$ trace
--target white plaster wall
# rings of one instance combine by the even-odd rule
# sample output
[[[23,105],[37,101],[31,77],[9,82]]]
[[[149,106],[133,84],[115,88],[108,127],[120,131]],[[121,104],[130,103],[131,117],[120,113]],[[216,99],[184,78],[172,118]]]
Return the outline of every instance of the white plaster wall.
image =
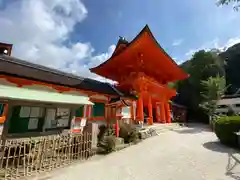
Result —
[[[57,93],[60,91],[58,91],[52,87],[36,84],[32,84],[34,85],[23,85],[21,88],[29,89],[34,90],[36,90],[48,92],[53,92]],[[4,78],[0,78],[0,85],[15,87],[17,87],[17,84],[12,83],[8,81]],[[88,98],[88,95],[80,92],[78,91],[65,91],[67,92],[62,92],[62,94],[67,94],[74,95],[83,96]]]
[[[62,92],[62,94],[68,94],[75,95],[88,97],[88,95],[77,91],[65,91],[67,92]]]
[[[51,87],[46,86],[42,85],[35,84],[33,85],[26,85],[21,87],[34,90],[38,90],[52,92],[58,92],[58,91]]]

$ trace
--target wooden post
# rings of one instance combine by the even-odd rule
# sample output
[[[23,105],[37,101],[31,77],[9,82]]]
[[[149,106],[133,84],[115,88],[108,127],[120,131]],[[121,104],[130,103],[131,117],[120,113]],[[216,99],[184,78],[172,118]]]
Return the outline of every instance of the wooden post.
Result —
[[[70,119],[68,125],[69,123],[70,130],[71,132],[75,132],[76,130],[74,129],[75,127],[76,122],[75,119],[76,117],[75,116],[77,109],[76,107],[72,107],[70,110]],[[43,132],[45,132],[46,126],[46,122],[45,120],[43,127]],[[76,131],[80,131],[80,129],[79,129]]]
[[[152,100],[151,96],[149,96],[148,101],[148,109],[149,115],[148,124],[151,125],[153,124],[153,118],[152,105]]]
[[[116,137],[119,137],[119,130],[118,117],[116,117],[116,121],[115,126]]]
[[[0,114],[0,121],[3,125],[4,123],[5,122],[8,111],[8,104],[2,103],[0,102],[2,104],[4,104],[3,109],[4,107],[3,111],[2,116]]]
[[[156,118],[158,123],[162,122],[161,121],[160,112],[160,107],[159,103],[157,103],[155,104],[156,114]]]
[[[110,124],[109,120],[110,122],[110,117],[109,119],[110,115],[110,110],[111,110],[109,105],[105,105],[105,118],[107,127],[109,127],[109,122]]]
[[[91,117],[93,105],[88,105],[87,114],[88,114],[88,118],[90,118]]]
[[[6,114],[5,113],[6,117],[5,121],[4,123],[2,132],[1,139],[3,143],[4,145],[7,138],[9,126],[10,120],[12,116],[12,108],[13,108],[11,104],[8,104],[8,110]]]
[[[131,121],[134,121],[135,120],[134,113],[134,101],[133,101],[130,108],[130,113]]]
[[[134,101],[132,105],[133,105],[133,118],[136,123],[137,110],[137,101]]]
[[[83,117],[86,118],[87,118],[88,114],[87,113],[88,105],[83,105]]]
[[[167,123],[171,123],[171,117],[170,106],[168,102],[165,103],[166,117],[166,121]]]
[[[143,107],[143,101],[141,93],[138,100],[138,120],[142,122],[144,122],[144,113],[143,110],[144,112]]]
[[[164,103],[162,101],[160,104],[160,111],[161,123],[165,123],[166,122],[165,111]]]

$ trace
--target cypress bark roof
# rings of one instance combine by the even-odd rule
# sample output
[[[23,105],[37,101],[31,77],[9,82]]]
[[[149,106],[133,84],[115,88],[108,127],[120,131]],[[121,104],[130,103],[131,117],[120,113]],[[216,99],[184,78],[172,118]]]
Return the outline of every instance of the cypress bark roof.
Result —
[[[4,55],[0,55],[0,74],[10,75],[13,76],[21,78],[25,78],[30,80],[34,80],[52,84],[65,86],[83,90],[86,90],[101,93],[112,95],[120,96],[124,96],[124,94],[119,91],[110,84],[79,76],[64,72],[51,68],[29,62],[10,56]]]

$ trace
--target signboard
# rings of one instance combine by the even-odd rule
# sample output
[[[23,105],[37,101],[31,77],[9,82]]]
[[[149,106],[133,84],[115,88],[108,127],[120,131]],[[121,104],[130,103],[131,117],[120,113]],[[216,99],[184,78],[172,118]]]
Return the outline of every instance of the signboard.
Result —
[[[56,113],[56,109],[48,109],[46,110],[45,123],[45,128],[56,128],[57,126],[56,120],[55,119]]]
[[[72,133],[79,133],[83,131],[83,129],[86,125],[86,123],[87,119],[85,118],[81,118],[81,121],[76,121],[74,120],[75,118],[72,120],[73,125],[72,123]]]
[[[58,108],[57,111],[57,118],[56,116],[57,122],[57,127],[67,127],[69,124],[70,113],[70,109],[66,108]]]
[[[38,118],[30,118],[29,121],[28,125],[28,129],[32,129],[31,130],[33,129],[37,129],[38,127]]]
[[[87,122],[86,118],[82,118],[81,121],[80,126],[82,127],[86,126],[86,120]]]

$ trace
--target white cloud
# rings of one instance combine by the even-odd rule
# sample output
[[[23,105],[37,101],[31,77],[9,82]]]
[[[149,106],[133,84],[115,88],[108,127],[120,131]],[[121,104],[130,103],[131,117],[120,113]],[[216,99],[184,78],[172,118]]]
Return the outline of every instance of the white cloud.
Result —
[[[182,60],[177,57],[172,57],[173,60],[179,65],[185,61],[183,60]]]
[[[236,37],[228,39],[225,43],[219,43],[219,39],[217,38],[204,44],[198,48],[194,48],[189,50],[189,51],[185,53],[185,56],[190,57],[196,52],[200,50],[205,50],[207,51],[213,49],[213,48],[218,49],[221,51],[223,51],[232,46],[235,44],[240,43],[240,37]]]
[[[0,31],[0,41],[14,44],[13,51],[13,56],[44,65],[66,71],[75,73],[82,76],[104,80],[100,77],[89,72],[89,68],[100,64],[110,56],[114,49],[115,45],[111,45],[107,53],[100,54],[96,56],[93,56],[94,49],[89,42],[78,42],[67,46],[65,43],[70,38],[70,34],[73,33],[75,25],[82,22],[87,16],[88,12],[81,0],[22,0],[21,1],[17,1],[8,4],[6,8],[0,11],[0,22],[1,26]]]
[[[186,56],[190,57],[191,56],[196,52],[200,50],[201,49],[190,49],[189,51],[185,53],[185,57]]]
[[[230,38],[226,44],[225,47],[228,48],[234,45],[235,44],[240,43],[240,37],[236,37],[234,38]]]
[[[172,44],[172,46],[178,46],[182,44],[184,40],[182,39],[176,39],[178,40],[174,40]]]

